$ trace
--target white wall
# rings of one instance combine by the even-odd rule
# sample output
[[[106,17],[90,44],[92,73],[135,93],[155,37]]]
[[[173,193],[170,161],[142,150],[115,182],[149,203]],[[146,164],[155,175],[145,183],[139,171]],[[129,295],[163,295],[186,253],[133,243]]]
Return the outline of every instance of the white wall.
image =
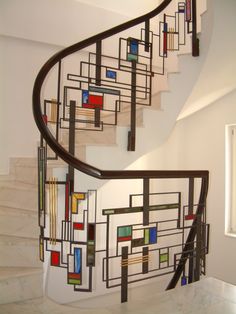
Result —
[[[73,0],[20,0],[1,0],[0,5],[0,34],[37,41],[64,46],[68,46],[102,31],[106,30],[128,19],[126,16],[113,12],[109,12],[104,9],[90,6]]]
[[[9,157],[31,157],[36,155],[36,149],[39,136],[32,114],[32,91],[35,78],[42,64],[53,54],[58,51],[58,47],[50,45],[8,37],[0,36],[1,50],[1,101],[0,105],[1,111],[0,138],[1,144],[0,167],[0,173],[7,173],[8,167]]]
[[[185,119],[178,121],[175,128],[167,142],[159,149],[145,157],[146,162],[157,166],[161,164],[163,168],[168,169],[199,170],[209,170],[210,174],[210,181],[207,205],[207,219],[211,226],[210,233],[210,253],[207,259],[207,275],[221,279],[236,285],[236,275],[235,271],[236,257],[236,239],[228,237],[224,235],[225,223],[224,225],[225,215],[225,124],[236,123],[236,92],[234,91],[216,102],[210,106]]]
[[[232,31],[236,29],[236,21],[235,17],[236,7],[236,0],[230,0],[222,1],[220,0],[208,1],[208,10],[214,10],[214,19],[212,24],[208,24],[206,30],[212,32],[212,36],[206,60],[194,88],[180,114],[179,118],[183,118],[188,115],[210,104],[221,97],[222,97],[236,88],[236,81],[235,77],[236,69],[235,55],[236,49],[236,41],[232,32]]]
[[[124,0],[115,1],[105,0],[75,0],[77,1],[85,3],[102,8],[105,8],[111,11],[119,12],[119,13],[123,15],[124,14],[131,17],[135,17],[141,15],[142,15],[156,8],[161,1],[155,0],[146,0],[144,4],[144,0],[128,0],[130,1]]]
[[[31,106],[32,106],[32,90],[34,81],[38,72],[44,63],[56,52],[60,50],[65,46],[76,42],[86,37],[93,35],[114,25],[120,24],[128,18],[113,12],[108,13],[107,10],[92,7],[85,4],[81,4],[73,0],[69,1],[65,0],[44,0],[40,1],[32,0],[0,0],[0,46],[1,50],[0,59],[0,68],[1,72],[0,81],[0,111],[1,115],[0,132],[0,143],[1,147],[0,162],[0,174],[8,174],[9,157],[30,157],[35,156],[37,144],[39,137],[33,118]]]

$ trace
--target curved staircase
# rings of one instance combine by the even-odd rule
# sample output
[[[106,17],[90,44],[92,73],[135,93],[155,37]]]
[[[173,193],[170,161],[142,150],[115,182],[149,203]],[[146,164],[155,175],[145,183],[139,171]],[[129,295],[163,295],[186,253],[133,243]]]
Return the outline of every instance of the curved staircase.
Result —
[[[63,50],[54,56],[43,66],[36,79],[33,94],[33,104],[34,116],[41,135],[39,150],[39,161],[37,167],[34,160],[19,160],[13,163],[9,178],[11,182],[2,181],[0,194],[2,221],[5,227],[0,235],[1,248],[6,256],[0,264],[2,270],[3,286],[9,282],[9,287],[16,285],[19,287],[32,285],[27,280],[37,280],[36,290],[19,294],[17,288],[15,298],[3,294],[1,303],[42,296],[42,266],[34,259],[38,241],[36,237],[36,227],[32,228],[39,216],[40,234],[40,258],[47,263],[46,275],[54,279],[58,274],[59,268],[67,268],[67,276],[79,274],[69,270],[69,261],[67,267],[58,246],[59,243],[70,243],[70,248],[67,254],[68,259],[75,255],[74,246],[78,245],[78,239],[66,238],[56,230],[54,234],[49,231],[50,218],[50,191],[55,185],[54,177],[58,186],[65,186],[66,193],[63,197],[70,203],[68,210],[71,216],[73,196],[81,193],[89,197],[89,191],[83,190],[91,181],[86,175],[85,184],[76,180],[85,174],[103,180],[125,180],[124,187],[131,194],[138,190],[143,199],[141,224],[146,231],[151,225],[151,203],[152,187],[164,183],[159,194],[172,193],[165,187],[171,178],[176,188],[178,179],[187,181],[188,191],[184,199],[187,203],[191,225],[187,224],[188,234],[184,235],[184,228],[179,216],[177,229],[182,230],[186,241],[182,245],[183,250],[175,262],[173,276],[168,285],[168,289],[174,288],[181,277],[190,282],[199,279],[201,274],[205,273],[205,255],[208,249],[206,242],[208,229],[205,218],[205,210],[208,182],[208,171],[122,170],[112,170],[116,167],[107,152],[123,156],[124,160],[122,168],[133,162],[160,144],[166,139],[187,96],[187,92],[197,77],[199,68],[195,64],[195,76],[185,82],[190,84],[174,107],[172,103],[175,96],[168,98],[163,94],[169,95],[167,81],[168,73],[177,71],[176,61],[178,53],[174,52],[174,62],[166,61],[166,68],[160,69],[158,63],[148,70],[147,78],[151,80],[154,72],[163,71],[161,79],[151,82],[142,101],[136,107],[139,86],[135,77],[138,73],[136,59],[137,40],[127,36],[127,50],[133,45],[134,52],[130,51],[125,64],[131,77],[129,98],[131,105],[123,99],[112,108],[95,109],[101,102],[101,91],[104,99],[109,92],[118,95],[113,84],[105,83],[115,77],[104,80],[102,60],[114,52],[115,48],[108,45],[111,36],[118,40],[117,33],[121,33],[124,38],[128,34],[128,30],[143,22],[144,26],[141,33],[145,35],[139,43],[148,54],[151,48],[150,34],[152,25],[160,22],[151,20],[165,9],[173,1],[165,0],[158,8],[145,15],[83,41]],[[85,84],[91,84],[93,107],[86,106],[87,102],[78,104],[78,96],[73,96],[73,91],[79,88],[68,76],[74,77],[70,71],[78,61],[86,63],[77,53],[84,48],[91,49],[91,63],[95,71]],[[95,261],[87,262],[88,278],[85,284],[74,282],[73,288],[80,293],[93,290],[91,271],[95,268]],[[128,266],[123,262],[121,269],[121,301],[126,303],[128,296],[128,281],[127,276]],[[163,28],[163,39],[166,53],[174,49],[174,28],[167,30]],[[102,160],[102,164],[106,164],[108,170],[103,170],[91,165],[98,151],[95,147],[100,146]],[[198,43],[196,26],[193,22],[192,37],[193,55],[198,56]],[[75,295],[70,299],[67,294],[73,291],[67,289],[64,300],[45,289],[47,294],[58,302],[67,302],[76,300]],[[21,220],[22,225],[15,228],[7,227],[4,222],[9,218],[9,214],[14,216],[15,221]],[[142,186],[132,192],[129,191],[129,179],[140,180]],[[118,255],[121,260],[130,260],[132,265],[132,254],[121,250]],[[98,250],[99,243],[90,245],[95,240],[87,238],[86,249]],[[150,253],[148,247],[151,243],[145,244],[142,258],[147,258]],[[143,274],[148,273],[149,263],[142,259]],[[109,261],[109,239],[106,248],[100,249]],[[15,203],[5,195],[14,194],[19,201]],[[67,225],[75,223],[73,216],[63,221]],[[68,99],[64,89],[70,84],[71,95]],[[39,200],[37,205],[36,186],[37,179],[39,184]],[[110,76],[114,75],[114,64],[110,62]],[[87,254],[87,259],[95,260],[95,253]],[[86,226],[98,224],[92,219]],[[188,67],[191,56],[185,56]],[[166,257],[159,251],[160,261]],[[40,178],[36,179],[37,168],[38,166]],[[106,277],[105,281],[108,288],[110,279]],[[44,95],[41,99],[42,85],[44,85]],[[132,30],[130,35],[136,34],[138,30]],[[15,255],[23,257],[14,261]],[[182,14],[179,6],[176,14]],[[58,222],[52,228],[60,228]],[[64,62],[67,56],[69,60],[68,65]],[[108,49],[106,53],[101,51],[104,47]],[[159,135],[150,139],[152,133]],[[133,211],[133,205],[129,205],[129,210]],[[77,228],[81,227],[81,222],[77,222]],[[10,282],[12,277],[17,278],[14,282]],[[185,1],[185,11],[189,1]],[[128,145],[125,138],[128,132]],[[39,205],[38,214],[34,211]],[[127,146],[129,152],[123,152]],[[180,214],[181,200],[178,206]],[[83,91],[82,84],[78,90]],[[6,277],[8,271],[12,276]],[[143,139],[150,137],[144,143]],[[51,273],[49,267],[54,269]],[[108,39],[108,44],[103,43]],[[105,223],[100,220],[99,224]]]

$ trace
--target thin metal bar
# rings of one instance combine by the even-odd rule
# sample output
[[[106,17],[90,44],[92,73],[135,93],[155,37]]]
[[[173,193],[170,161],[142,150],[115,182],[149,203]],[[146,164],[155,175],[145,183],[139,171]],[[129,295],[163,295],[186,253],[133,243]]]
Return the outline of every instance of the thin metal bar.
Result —
[[[128,265],[124,265],[126,266],[121,266],[121,303],[127,302],[128,298]],[[126,247],[122,247],[122,263],[126,260],[128,259],[128,246],[124,246]]]
[[[199,56],[199,39],[197,37],[197,9],[196,0],[192,0],[192,56],[196,57]]]
[[[136,125],[136,62],[134,59],[132,62],[132,66],[131,85],[131,104],[130,123],[130,131],[128,134],[128,151],[135,151]]]
[[[101,66],[102,56],[101,58],[102,52],[102,41],[100,40],[99,39],[96,43],[96,85],[100,86],[101,84]]]
[[[193,282],[194,280],[194,252],[193,254],[194,247],[194,243],[190,243],[192,244],[189,244],[189,249],[191,252],[189,254],[189,259],[188,276],[188,282],[189,284]]]
[[[149,225],[149,193],[150,188],[149,185],[149,179],[144,179],[143,182],[143,225]]]
[[[58,75],[57,92],[57,105],[56,122],[56,139],[58,142],[59,136],[59,123],[60,109],[59,111],[60,107],[60,100],[61,94],[60,96],[61,80],[61,60],[59,60],[58,65]],[[57,158],[57,155],[56,156]]]
[[[110,217],[108,214],[107,218],[106,231],[106,288],[109,288],[109,238],[110,222]]]
[[[201,251],[202,243],[201,226],[201,214],[200,214],[198,215],[197,216],[197,223],[196,240],[196,262],[194,276],[194,280],[196,281],[200,280],[200,272],[201,264],[200,266],[201,260],[201,256],[202,252]]]
[[[143,260],[144,260],[142,264],[142,273],[145,274],[149,272],[149,265],[148,261],[149,251],[148,247],[143,247],[143,251],[142,252],[143,256]]]
[[[192,177],[190,178],[189,179],[189,192],[188,196],[189,194],[188,201],[188,215],[194,214],[193,213],[194,197],[194,178]]]
[[[75,152],[75,124],[76,106],[76,102],[72,100],[70,102],[70,111],[69,130],[69,153],[74,156]],[[70,183],[70,195],[74,190],[74,167],[70,164],[69,163],[68,175]]]
[[[192,215],[193,213],[194,195],[194,178],[189,178],[189,185],[188,202],[188,215]],[[189,254],[189,260],[188,277],[188,283],[192,283],[194,280],[194,256],[193,258],[194,253],[193,252],[194,248],[194,244],[191,244],[190,250],[192,250],[192,253]]]
[[[100,127],[100,114],[101,116],[100,112],[100,108],[96,108],[94,109],[95,111],[95,120],[94,118],[95,121],[94,126],[96,127]]]
[[[149,18],[146,22],[145,20],[145,51],[148,52],[149,52],[149,45],[150,41],[149,39],[150,25],[150,21]]]

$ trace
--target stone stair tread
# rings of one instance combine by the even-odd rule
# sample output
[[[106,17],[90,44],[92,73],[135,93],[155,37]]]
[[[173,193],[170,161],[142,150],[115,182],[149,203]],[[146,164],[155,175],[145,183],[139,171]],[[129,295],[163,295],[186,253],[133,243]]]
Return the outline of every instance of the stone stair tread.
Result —
[[[51,299],[44,296],[45,297],[40,297],[22,301],[8,303],[6,304],[0,304],[0,313],[8,314],[12,313],[25,314],[49,314],[47,313],[54,314],[110,314],[111,312],[105,308],[99,309],[82,308],[78,307],[72,307],[67,304],[61,304],[57,303]]]
[[[18,157],[14,158],[15,157],[11,158],[10,157],[10,161],[11,165],[16,166],[24,166],[33,167],[37,165],[37,158],[35,157]]]
[[[0,182],[13,181],[14,180],[14,176],[10,174],[5,174],[7,175],[0,175]]]
[[[38,213],[35,209],[35,211],[25,209],[3,206],[0,205],[0,234],[5,235],[21,237],[28,237],[34,239],[38,239],[38,231],[39,233],[38,224]]]
[[[3,243],[9,245],[18,245],[20,244],[25,246],[29,245],[38,246],[38,239],[36,238],[23,237],[11,235],[4,235],[0,234],[0,246]]]
[[[22,157],[18,157],[16,158],[11,158],[11,163],[13,167],[33,167],[33,168],[38,166],[37,158],[36,157],[28,158]],[[63,164],[63,162],[60,158],[56,160],[49,160],[48,163],[49,168],[51,166],[53,167],[58,166],[62,166]]]
[[[11,216],[18,216],[25,217],[23,216],[30,217],[38,217],[38,214],[36,210],[35,212],[30,210],[20,208],[16,208],[2,205],[0,205],[0,217],[4,215],[8,215],[10,219]]]
[[[6,181],[0,181],[0,188],[12,188],[22,190],[29,190],[37,191],[37,186],[33,184],[21,182],[19,182],[15,180],[10,180]]]
[[[29,276],[33,274],[39,274],[43,273],[43,269],[42,268],[34,267],[0,267],[0,281],[3,280],[11,278],[23,277],[24,276]]]

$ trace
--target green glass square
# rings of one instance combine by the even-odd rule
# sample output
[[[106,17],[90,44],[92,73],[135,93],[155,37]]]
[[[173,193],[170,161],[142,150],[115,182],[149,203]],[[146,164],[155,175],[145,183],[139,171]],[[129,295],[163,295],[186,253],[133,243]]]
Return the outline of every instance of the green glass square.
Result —
[[[68,284],[76,285],[80,285],[81,284],[81,280],[79,279],[73,279],[71,277],[68,281]]]
[[[144,232],[144,240],[146,245],[149,244],[149,229],[145,229]]]
[[[130,54],[129,52],[127,59],[129,61],[137,61],[138,60],[138,56],[136,55]]]
[[[168,262],[168,254],[166,253],[162,254],[160,254],[160,263]]]
[[[125,226],[123,227],[118,227],[118,237],[127,237],[132,235],[132,230],[131,226]]]

